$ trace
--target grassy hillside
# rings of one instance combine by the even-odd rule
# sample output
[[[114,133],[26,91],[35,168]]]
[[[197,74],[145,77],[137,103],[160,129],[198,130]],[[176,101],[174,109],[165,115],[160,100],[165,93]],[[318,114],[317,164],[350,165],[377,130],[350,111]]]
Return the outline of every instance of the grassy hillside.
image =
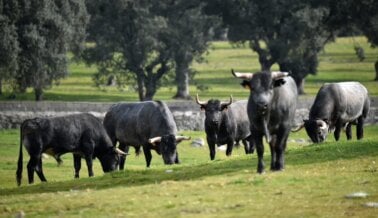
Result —
[[[126,171],[102,174],[98,160],[95,160],[95,177],[88,179],[84,160],[80,180],[73,179],[72,155],[63,155],[63,166],[57,167],[53,158],[44,159],[44,171],[49,183],[40,183],[38,179],[35,185],[27,185],[25,168],[23,176],[23,185],[16,188],[15,175],[19,138],[17,130],[4,130],[0,131],[0,213],[0,217],[13,217],[21,212],[27,217],[189,217],[321,217],[376,217],[377,209],[364,206],[367,202],[378,202],[378,138],[377,134],[378,126],[367,126],[365,132],[365,138],[361,141],[346,141],[343,134],[341,141],[337,143],[330,136],[325,144],[314,145],[307,142],[307,137],[303,131],[290,135],[288,150],[286,154],[286,171],[273,173],[267,170],[266,174],[260,175],[256,173],[256,154],[246,156],[241,148],[235,149],[231,157],[226,157],[223,151],[218,150],[215,161],[209,161],[208,147],[192,148],[187,141],[179,145],[179,152],[182,164],[173,166],[164,166],[161,157],[153,153],[152,165],[151,169],[146,169],[143,155],[137,157],[130,155],[127,160]],[[355,192],[365,192],[369,194],[366,198],[349,199],[344,196]],[[204,132],[183,132],[195,138],[204,136]],[[269,166],[270,156],[266,145],[265,163]],[[25,154],[24,169],[28,160]]]
[[[378,89],[377,82],[372,81],[375,77],[374,68],[374,63],[378,57],[378,49],[371,49],[365,38],[361,38],[349,38],[339,38],[336,42],[328,44],[320,56],[320,63],[317,76],[309,75],[306,81],[305,92],[310,95],[315,95],[321,85],[325,82],[331,82],[357,80],[366,85],[371,95],[378,96]],[[195,79],[200,86],[209,88],[204,91],[197,90],[195,86],[191,85],[190,90],[193,95],[198,92],[205,98],[227,98],[230,94],[239,99],[248,97],[248,92],[239,85],[240,81],[232,77],[230,73],[231,68],[241,71],[257,71],[261,68],[258,62],[257,54],[252,52],[248,47],[234,47],[227,42],[214,42],[209,51],[208,55],[205,55],[206,62],[199,64],[195,63],[193,67],[197,72]],[[76,101],[104,101],[108,102],[121,101],[138,101],[138,95],[134,90],[127,88],[120,90],[115,87],[107,87],[102,90],[95,87],[92,78],[93,73],[97,71],[95,66],[89,67],[81,63],[72,63],[69,67],[70,74],[66,79],[62,80],[58,86],[54,86],[45,92],[45,100]],[[175,92],[176,88],[173,86],[159,89],[154,99],[167,100],[171,100]],[[360,62],[354,52],[354,42],[358,43],[364,48],[366,59],[362,62]],[[25,100],[35,100],[31,88],[27,94],[18,95],[16,99]],[[274,66],[272,70],[277,70],[278,66]],[[0,99],[5,100],[6,93]]]

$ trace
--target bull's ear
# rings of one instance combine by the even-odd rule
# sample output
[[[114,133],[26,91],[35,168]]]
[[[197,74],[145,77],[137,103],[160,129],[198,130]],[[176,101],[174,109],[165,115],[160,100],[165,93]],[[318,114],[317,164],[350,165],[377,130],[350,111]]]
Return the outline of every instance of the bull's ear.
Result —
[[[201,111],[205,111],[206,110],[206,106],[205,105],[201,105],[200,107]]]
[[[247,89],[251,90],[250,81],[246,80],[243,80],[243,82],[239,84],[241,85],[241,86]]]
[[[228,110],[228,106],[230,105],[222,105],[221,107],[221,111]]]
[[[276,79],[278,80],[274,80],[273,86],[276,87],[278,87],[286,83],[287,82],[283,79]]]

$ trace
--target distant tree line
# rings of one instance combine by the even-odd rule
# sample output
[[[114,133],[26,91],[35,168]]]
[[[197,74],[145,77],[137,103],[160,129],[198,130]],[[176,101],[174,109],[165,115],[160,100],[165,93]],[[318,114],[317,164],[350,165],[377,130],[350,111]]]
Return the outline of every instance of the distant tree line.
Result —
[[[190,67],[193,61],[202,61],[202,56],[207,50],[211,41],[215,38],[219,39],[227,29],[227,40],[236,43],[246,43],[258,56],[261,70],[270,70],[273,64],[278,64],[281,71],[290,71],[298,86],[299,92],[303,93],[304,80],[307,75],[317,73],[319,52],[341,32],[346,35],[348,29],[366,36],[372,46],[378,46],[378,2],[374,0],[308,0],[304,1],[294,0],[166,0],[159,1],[151,0],[112,0],[0,0],[0,94],[2,94],[3,82],[10,84],[14,92],[25,92],[28,87],[33,88],[36,100],[43,100],[43,91],[58,83],[60,79],[67,76],[68,52],[72,51],[76,59],[83,59],[86,63],[98,65],[98,71],[94,76],[95,83],[99,86],[106,83],[109,78],[116,78],[117,85],[136,88],[140,101],[153,99],[159,87],[169,84],[176,84],[177,90],[174,98],[190,99],[189,84],[194,82],[195,72]],[[378,68],[378,59],[375,65]]]

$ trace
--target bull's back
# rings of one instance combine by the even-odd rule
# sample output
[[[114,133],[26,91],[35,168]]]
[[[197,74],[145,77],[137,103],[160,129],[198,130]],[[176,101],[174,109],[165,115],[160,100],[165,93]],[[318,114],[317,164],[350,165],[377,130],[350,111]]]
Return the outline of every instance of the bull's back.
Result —
[[[339,83],[335,84],[339,87],[341,94],[342,92],[340,101],[342,107],[346,107],[342,110],[341,116],[341,119],[347,121],[352,121],[356,119],[363,114],[364,107],[367,103],[369,101],[367,89],[361,84],[358,82],[341,82],[343,83]]]
[[[317,94],[313,105],[310,111],[310,119],[325,119],[334,120],[333,116],[338,116],[341,120],[346,121],[353,121],[365,112],[363,111],[367,112],[370,104],[367,89],[363,85],[358,82],[341,82],[339,83],[327,83],[322,86]]]
[[[271,119],[277,120],[275,122],[279,121],[277,122],[291,123],[294,118],[297,102],[298,95],[297,91],[297,87],[292,77],[286,77],[284,78],[285,82],[284,84],[274,89],[274,95],[272,103],[272,108],[270,113],[271,115]]]
[[[105,133],[102,124],[100,120],[94,116],[90,114],[85,113],[83,114],[77,114],[61,117],[56,117],[51,119],[51,123],[52,125],[54,138],[53,139],[56,144],[55,146],[69,148],[69,147],[73,149],[79,144],[82,139],[83,134],[88,134],[88,137],[91,137],[93,141],[103,140],[102,138]]]
[[[116,107],[113,107],[111,111],[112,115],[112,119],[114,122],[114,126],[116,138],[123,143],[130,145],[141,145],[147,143],[148,139],[152,137],[169,134],[176,134],[177,130],[173,117],[167,106],[163,102],[147,101],[145,102],[120,104]]]
[[[246,100],[242,100],[234,103],[230,105],[230,110],[233,115],[232,115],[235,120],[237,129],[236,134],[236,139],[238,140],[243,139],[249,135],[250,135],[250,124],[247,112],[247,107],[248,101]]]
[[[23,139],[24,145],[28,148],[30,143],[40,142],[43,146],[43,150],[47,149],[52,148],[57,151],[67,152],[74,151],[81,142],[83,133],[85,132],[96,141],[102,137],[105,132],[99,119],[90,114],[76,114],[72,115],[58,117],[48,118],[39,118],[25,121],[23,124],[24,128],[22,128],[23,133]],[[28,123],[32,123],[34,122],[38,122],[38,128],[27,128]]]

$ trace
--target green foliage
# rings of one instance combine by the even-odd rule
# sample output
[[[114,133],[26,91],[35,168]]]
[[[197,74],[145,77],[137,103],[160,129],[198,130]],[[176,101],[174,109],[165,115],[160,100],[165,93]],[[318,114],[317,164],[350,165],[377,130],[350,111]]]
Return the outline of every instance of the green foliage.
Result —
[[[87,48],[84,57],[88,63],[97,63],[99,67],[97,78],[97,83],[101,82],[98,78],[106,76],[109,71],[114,75],[118,74],[120,79],[117,82],[123,86],[121,78],[132,79],[132,83],[137,83],[139,100],[145,100],[152,99],[159,84],[157,82],[164,74],[168,73],[171,68],[165,45],[159,38],[161,31],[166,30],[166,22],[163,17],[159,16],[156,12],[151,1],[125,1],[119,0],[110,2],[101,0],[87,2],[88,10],[92,16],[88,31],[90,35],[90,39],[96,42],[94,46]],[[126,76],[130,73],[136,74],[134,76]]]
[[[262,70],[270,70],[273,64],[277,63],[285,69],[291,71],[295,78],[302,79],[308,74],[315,74],[317,66],[317,54],[332,37],[330,33],[323,26],[322,21],[328,16],[329,12],[328,8],[323,6],[312,6],[309,2],[297,1],[274,0],[262,1],[253,1],[241,0],[239,1],[216,1],[215,5],[221,5],[220,13],[222,14],[224,22],[229,28],[229,39],[234,42],[248,42],[252,50],[258,53],[259,57],[259,61]]]
[[[52,0],[41,1],[37,0],[26,1],[10,0],[5,2],[1,1],[3,13],[7,19],[1,24],[6,31],[2,32],[3,36],[0,41],[0,48],[7,46],[11,52],[1,53],[10,61],[5,64],[6,70],[10,71],[12,76],[5,77],[5,79],[16,81],[20,92],[24,92],[29,87],[34,88],[36,100],[42,100],[43,91],[51,86],[67,75],[67,59],[66,55],[68,51],[80,52],[85,35],[85,27],[87,20],[87,16],[85,6],[83,0],[56,1]]]
[[[314,96],[318,91],[321,85],[326,82],[354,81],[359,81],[366,86],[371,96],[378,96],[378,88],[377,83],[374,79],[374,63],[378,53],[378,49],[372,49],[367,41],[365,37],[358,37],[353,40],[352,38],[339,38],[333,43],[328,44],[320,54],[319,59],[319,66],[317,75],[311,75],[306,78],[305,91],[308,96]],[[230,72],[231,68],[241,71],[247,71],[254,72],[259,70],[258,56],[247,47],[236,47],[227,42],[213,42],[208,54],[204,56],[205,62],[192,64],[191,67],[196,70],[196,85],[190,84],[190,93],[199,93],[204,99],[213,98],[217,98],[227,100],[231,93],[237,99],[247,99],[249,92],[241,87],[238,79],[233,78]],[[100,91],[93,83],[92,77],[98,70],[96,65],[89,67],[82,63],[71,63],[69,66],[70,76],[60,81],[60,85],[46,91],[44,98],[47,100],[56,101],[94,101],[105,102],[128,101],[138,101],[138,95],[133,88],[125,87],[121,89],[115,86],[102,86]],[[156,94],[155,99],[160,100],[171,101],[175,91],[170,87],[161,87]],[[353,41],[356,41],[364,48],[366,59],[361,63],[354,53],[354,45]],[[26,93],[17,95],[17,100],[32,100],[34,99],[32,90],[28,89]],[[6,91],[3,96],[0,96],[0,100],[6,100],[10,93]],[[274,65],[272,70],[279,70],[278,66]],[[201,90],[196,87],[202,85],[204,89]]]
[[[72,155],[63,155],[64,164],[58,167],[54,158],[44,159],[44,170],[49,183],[41,183],[37,181],[35,185],[25,185],[25,169],[22,187],[16,187],[14,175],[18,151],[18,130],[0,131],[0,156],[0,172],[2,176],[0,183],[0,216],[14,216],[22,211],[28,216],[38,216],[45,217],[58,216],[71,217],[75,216],[88,217],[118,216],[137,217],[143,216],[152,217],[194,217],[246,217],[255,216],[274,217],[278,216],[289,217],[340,217],[350,214],[359,217],[375,217],[375,209],[362,206],[366,203],[378,201],[377,190],[378,174],[378,136],[374,133],[378,132],[378,126],[366,126],[365,131],[365,139],[358,141],[346,141],[344,135],[338,143],[331,138],[325,143],[315,145],[308,142],[305,130],[290,135],[286,159],[286,169],[282,172],[268,172],[262,175],[256,174],[257,155],[245,155],[242,148],[234,149],[232,157],[227,157],[224,151],[217,151],[216,161],[209,161],[209,152],[207,147],[197,148],[191,147],[189,142],[182,142],[178,147],[182,164],[171,166],[163,165],[161,157],[154,153],[151,168],[146,170],[143,156],[128,155],[126,170],[103,175],[98,160],[94,160],[95,177],[88,179],[85,165],[83,165],[80,179],[73,179],[73,170]],[[344,197],[348,194],[361,191],[369,194],[367,198],[357,199],[348,199]],[[205,137],[204,132],[184,132],[194,138]],[[24,167],[28,159],[24,158]],[[265,161],[270,161],[268,154]]]
[[[88,63],[95,63],[100,67],[95,77],[96,83],[100,85],[109,74],[116,76],[119,86],[130,86],[130,84],[136,84],[139,100],[151,100],[158,89],[163,85],[172,84],[173,79],[171,79],[174,69],[176,73],[176,80],[179,88],[187,89],[190,74],[189,66],[193,59],[198,58],[207,48],[211,35],[208,30],[214,25],[213,19],[201,13],[202,4],[198,1],[175,1],[171,2],[165,1],[125,1],[119,0],[111,2],[99,0],[86,3],[92,16],[89,29],[90,39],[94,41],[96,46],[89,47],[84,57]]]
[[[326,21],[327,28],[333,31],[341,31],[339,30],[346,27],[350,27],[351,29],[356,28],[362,31],[363,33],[368,39],[372,46],[377,46],[378,44],[378,2],[374,0],[363,0],[359,1],[349,0],[342,1],[332,0],[327,0],[320,3],[328,6],[331,12],[331,16]]]

